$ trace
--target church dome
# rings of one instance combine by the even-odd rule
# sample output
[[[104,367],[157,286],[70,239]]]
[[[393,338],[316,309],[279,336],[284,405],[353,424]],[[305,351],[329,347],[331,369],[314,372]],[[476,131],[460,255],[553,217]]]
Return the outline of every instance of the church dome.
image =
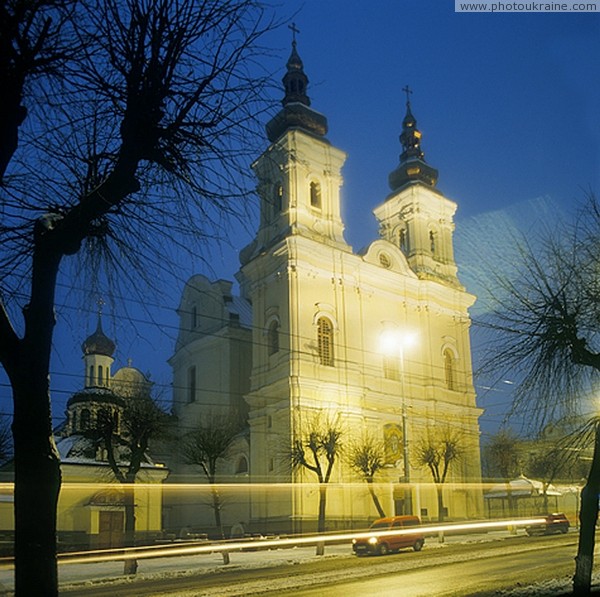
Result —
[[[129,365],[118,370],[111,379],[111,388],[119,395],[124,397],[128,397],[144,395],[149,395],[152,384],[144,374],[136,368]]]
[[[85,340],[82,345],[82,350],[85,355],[97,354],[112,357],[116,347],[115,343],[103,333],[101,322],[101,318],[99,314],[96,331]]]

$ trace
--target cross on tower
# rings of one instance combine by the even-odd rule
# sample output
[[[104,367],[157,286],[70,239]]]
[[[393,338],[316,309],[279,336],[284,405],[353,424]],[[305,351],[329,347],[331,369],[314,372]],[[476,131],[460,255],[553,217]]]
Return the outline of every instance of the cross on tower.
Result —
[[[292,25],[288,25],[288,28],[292,31],[293,35],[293,42],[295,45],[296,41],[296,34],[300,32],[301,31],[297,28],[295,23],[290,24]]]
[[[402,90],[403,91],[406,93],[406,102],[408,106],[410,103],[410,96],[413,92],[409,87],[407,84]]]
[[[102,313],[103,307],[105,304],[105,302],[101,296],[99,296],[98,300],[97,298],[98,314],[101,315]]]

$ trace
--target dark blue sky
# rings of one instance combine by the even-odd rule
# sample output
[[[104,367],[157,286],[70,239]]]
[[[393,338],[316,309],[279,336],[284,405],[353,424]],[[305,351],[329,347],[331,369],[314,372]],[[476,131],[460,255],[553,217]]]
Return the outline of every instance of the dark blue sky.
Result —
[[[440,171],[438,188],[458,204],[457,233],[477,229],[479,218],[486,218],[487,230],[493,233],[489,212],[526,213],[530,221],[537,216],[530,202],[540,197],[566,210],[583,198],[582,187],[600,190],[600,60],[600,14],[456,14],[450,0],[289,0],[279,3],[281,17],[292,17],[299,29],[298,48],[310,81],[309,92],[313,107],[329,119],[329,141],[348,153],[342,195],[347,240],[357,250],[374,239],[377,232],[372,210],[388,195],[387,176],[398,164],[400,127],[405,108],[404,85],[413,88],[412,107],[423,135],[424,158]],[[238,233],[230,250],[215,248],[211,257],[213,273],[193,263],[184,264],[178,281],[156,300],[155,319],[162,331],[157,337],[153,327],[108,321],[104,328],[118,340],[117,364],[121,367],[129,356],[142,371],[150,370],[168,398],[171,372],[165,360],[172,354],[177,322],[173,311],[177,306],[184,280],[195,272],[231,279],[238,266],[236,251],[249,241],[249,232]],[[95,325],[95,317],[84,310],[72,315],[59,314],[53,372],[55,415],[61,417],[68,394],[81,385],[82,368],[80,343]],[[280,80],[290,51],[291,31],[284,26],[265,41],[280,52]],[[0,388],[0,404],[5,412],[10,406],[10,392],[4,383]],[[483,416],[485,425],[496,424],[500,418],[497,407]],[[469,269],[469,255],[458,250],[459,271]]]

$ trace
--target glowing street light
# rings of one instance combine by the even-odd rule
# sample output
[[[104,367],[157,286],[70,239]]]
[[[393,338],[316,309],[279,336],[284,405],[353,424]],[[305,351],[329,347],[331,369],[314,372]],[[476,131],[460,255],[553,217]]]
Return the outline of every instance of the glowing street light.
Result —
[[[405,348],[409,348],[416,343],[416,334],[412,333],[403,332],[397,329],[388,329],[383,332],[380,337],[380,346],[383,353],[387,355],[399,355],[402,407],[401,415],[402,419],[404,482],[406,485],[410,485],[410,471],[409,448],[407,430],[407,416],[405,382],[404,357],[404,352]],[[412,514],[412,490],[408,487],[405,503],[406,514]]]

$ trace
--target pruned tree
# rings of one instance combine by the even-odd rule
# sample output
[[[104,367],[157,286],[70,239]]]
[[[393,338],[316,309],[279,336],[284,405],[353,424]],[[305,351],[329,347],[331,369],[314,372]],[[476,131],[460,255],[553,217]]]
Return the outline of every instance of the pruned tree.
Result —
[[[490,355],[488,369],[503,372],[510,371],[519,381],[512,410],[540,429],[548,422],[575,415],[584,410],[585,401],[600,373],[600,275],[600,205],[591,193],[574,225],[559,221],[557,229],[541,234],[538,240],[512,238],[517,254],[517,271],[508,273],[494,267],[487,273],[492,276],[488,284],[491,314],[477,322],[480,328],[489,334],[486,352]],[[591,425],[595,428],[594,455],[587,483],[581,496],[579,545],[573,582],[575,594],[588,594],[590,589],[600,482],[600,428],[595,421]]]
[[[334,465],[341,457],[343,448],[342,443],[343,432],[339,424],[330,420],[323,421],[318,417],[316,417],[303,428],[299,430],[293,438],[289,457],[292,470],[308,470],[316,476],[319,484],[319,497],[317,533],[325,533],[327,493],[327,485],[330,480]],[[316,555],[324,555],[324,543],[320,541],[317,545]]]
[[[15,590],[18,597],[57,596],[56,537],[56,510],[61,480],[59,460],[52,434],[49,367],[55,318],[55,296],[59,274],[68,275],[75,263],[67,258],[80,252],[113,267],[127,275],[111,278],[128,282],[135,273],[143,277],[148,256],[153,266],[161,265],[174,248],[197,247],[193,240],[220,235],[228,215],[240,213],[240,199],[247,197],[246,158],[259,134],[258,119],[266,107],[263,94],[267,79],[256,58],[266,56],[258,41],[274,24],[258,0],[209,0],[199,3],[192,0],[112,0],[73,2],[10,0],[1,7],[0,65],[3,76],[0,171],[2,186],[2,222],[0,226],[0,360],[10,379],[14,401],[15,503]],[[106,276],[104,266],[88,269],[96,287]],[[168,239],[170,250],[161,250],[160,239]]]
[[[438,511],[438,521],[442,522],[445,517],[445,509],[443,499],[443,485],[446,481],[448,473],[452,465],[458,462],[462,458],[463,450],[459,433],[447,427],[439,431],[428,429],[426,436],[420,439],[416,444],[414,455],[416,462],[421,466],[425,466],[429,469],[436,487]]]
[[[122,408],[106,409],[99,412],[96,425],[87,433],[97,440],[106,452],[108,462],[115,479],[123,485],[125,518],[124,539],[125,547],[134,547],[136,526],[134,484],[143,465],[150,463],[148,451],[150,441],[164,438],[168,427],[169,417],[146,391],[131,392],[124,398]],[[137,570],[137,559],[126,559],[124,563],[124,575],[134,575]]]
[[[376,440],[371,436],[367,435],[361,440],[350,444],[347,449],[347,457],[350,467],[359,474],[366,483],[373,502],[380,518],[382,518],[386,516],[373,486],[375,475],[385,467],[385,447],[383,443]]]
[[[184,458],[187,463],[199,466],[211,487],[212,507],[215,519],[215,524],[221,538],[225,540],[225,535],[222,520],[222,512],[223,502],[217,486],[219,462],[225,461],[235,440],[239,436],[241,429],[236,417],[209,413],[198,421],[194,428],[186,435],[182,448]],[[222,551],[224,564],[229,564],[229,552]]]

